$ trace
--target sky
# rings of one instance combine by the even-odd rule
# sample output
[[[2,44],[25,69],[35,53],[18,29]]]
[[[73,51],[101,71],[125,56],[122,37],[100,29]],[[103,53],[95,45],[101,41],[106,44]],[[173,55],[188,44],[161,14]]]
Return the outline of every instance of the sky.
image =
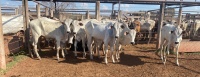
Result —
[[[120,10],[121,9],[123,11],[141,11],[139,10],[145,11],[150,10],[159,9],[159,5],[149,5],[133,4],[121,4]],[[74,3],[76,4],[76,8],[79,9],[95,9],[95,4],[93,3]],[[23,4],[21,3],[23,2],[19,1],[3,0],[2,0],[1,1],[1,6],[16,6],[16,7]],[[112,8],[112,4],[106,3],[101,3],[100,6],[100,10],[111,10]],[[187,7],[183,8],[183,11],[198,11],[200,12],[200,6],[195,6],[193,7]],[[34,2],[30,1],[29,2],[29,7],[35,7],[36,4]],[[118,5],[117,3],[114,7],[114,10],[118,10]],[[192,1],[190,0],[183,0],[186,1]],[[175,10],[178,11],[178,9]],[[194,12],[196,13],[198,12]]]

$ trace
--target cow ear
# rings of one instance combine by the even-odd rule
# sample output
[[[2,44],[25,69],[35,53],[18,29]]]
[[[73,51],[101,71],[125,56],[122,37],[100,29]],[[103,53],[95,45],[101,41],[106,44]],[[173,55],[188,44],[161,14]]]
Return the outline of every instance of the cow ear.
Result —
[[[81,23],[78,24],[81,26],[83,26],[83,24]]]
[[[62,22],[60,23],[64,24],[66,23]]]
[[[119,26],[123,29],[124,29],[124,26],[123,25]]]

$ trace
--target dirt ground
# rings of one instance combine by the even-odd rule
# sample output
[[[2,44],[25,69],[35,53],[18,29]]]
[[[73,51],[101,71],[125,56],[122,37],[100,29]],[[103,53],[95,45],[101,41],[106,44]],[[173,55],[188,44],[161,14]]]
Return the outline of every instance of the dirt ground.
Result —
[[[123,51],[125,52],[120,54],[121,58],[120,57],[120,62],[113,64],[110,57],[109,59],[109,63],[106,65],[103,60],[104,60],[102,55],[100,59],[97,58],[97,55],[95,55],[94,60],[89,60],[89,56],[88,54],[86,58],[82,58],[82,54],[80,53],[77,55],[80,56],[76,59],[71,51],[69,53],[66,57],[66,59],[62,58],[60,62],[59,63],[56,59],[56,52],[54,51],[44,51],[40,52],[40,54],[42,58],[42,60],[33,59],[28,57],[16,65],[9,71],[5,74],[5,77],[200,77],[200,54],[182,54],[179,56],[179,60],[180,66],[176,66],[175,61],[175,55],[170,55],[168,56],[166,65],[163,65],[159,57],[154,53],[155,49],[154,50],[155,45],[149,45],[149,46],[142,44],[138,45],[132,46],[127,46],[123,47]]]

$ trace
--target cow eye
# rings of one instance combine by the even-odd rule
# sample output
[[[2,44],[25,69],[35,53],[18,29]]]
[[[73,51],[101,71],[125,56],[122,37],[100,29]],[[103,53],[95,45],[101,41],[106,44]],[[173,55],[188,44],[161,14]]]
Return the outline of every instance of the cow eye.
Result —
[[[83,26],[83,24],[81,23],[78,24],[81,26]]]
[[[113,27],[115,26],[111,26],[111,30]]]
[[[174,33],[174,31],[171,31],[171,33]]]
[[[121,28],[124,29],[124,26],[122,25],[121,24]]]

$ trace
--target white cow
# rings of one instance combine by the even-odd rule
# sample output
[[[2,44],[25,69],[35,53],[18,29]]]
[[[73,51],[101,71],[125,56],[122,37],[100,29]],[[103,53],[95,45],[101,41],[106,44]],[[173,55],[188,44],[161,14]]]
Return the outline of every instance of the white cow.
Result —
[[[114,60],[113,53],[112,55],[114,48],[114,46],[116,38],[120,37],[119,36],[119,27],[120,27],[118,23],[113,24],[111,23],[103,24],[105,23],[91,21],[87,23],[85,27],[85,29],[87,37],[87,44],[90,54],[90,59],[93,59],[92,52],[92,44],[94,40],[102,41],[104,42],[105,54],[105,61],[106,65],[108,63],[107,60],[108,45],[110,45],[110,49],[112,53],[111,52],[112,56],[112,61],[115,62]],[[121,25],[121,26],[125,26],[123,25],[125,24]],[[128,27],[127,25],[126,29]]]
[[[150,19],[146,20],[140,20],[141,25],[140,30],[140,31],[144,32],[148,31],[149,34],[148,35],[149,40],[148,41],[148,45],[150,43],[152,36],[152,29],[153,29],[155,25],[155,21]],[[145,35],[145,37],[146,37],[146,36]]]
[[[73,21],[71,27],[72,33],[76,34],[75,35],[74,40],[75,38],[74,45],[74,53],[76,58],[77,56],[77,43],[81,41],[82,41],[82,45],[84,53],[83,52],[83,57],[87,56],[86,55],[85,48],[85,43],[87,39],[86,40],[85,26],[89,21],[98,21],[94,19],[86,19],[81,21],[75,20]]]
[[[151,40],[152,36],[152,31],[155,26],[155,21],[150,19],[151,13],[150,12],[146,12],[144,16],[144,19],[141,19],[140,17],[141,28],[140,26],[140,31],[145,32],[146,35],[146,31],[148,31],[148,36],[147,37],[149,38],[148,43],[149,44]],[[145,36],[145,37],[146,37],[147,36]]]
[[[166,46],[167,48],[167,52],[169,55],[169,48],[172,47],[173,47],[173,51],[175,48],[176,54],[176,63],[179,67],[178,56],[178,51],[180,44],[180,43],[182,40],[182,32],[183,32],[181,28],[179,26],[175,26],[171,24],[166,24],[166,25],[162,27],[161,34],[161,47],[160,45],[161,49],[161,58],[164,64],[166,63],[166,54],[165,50],[166,52]]]
[[[119,54],[121,52],[119,52],[121,49],[121,45],[126,45],[130,44],[134,45],[135,44],[135,40],[136,34],[137,33],[135,29],[131,29],[125,30],[121,28],[120,29],[119,34],[119,38],[117,39],[115,47],[116,51],[116,54],[115,55],[118,62],[120,57]]]
[[[191,27],[190,32],[191,32],[193,36],[198,36],[200,34],[198,30],[200,29],[200,20],[196,20],[196,21],[192,23],[190,29]]]
[[[71,31],[70,30],[69,24],[70,25],[72,21],[72,19],[66,19],[64,23],[63,23],[59,21],[54,20],[43,17],[41,18],[35,19],[30,22],[30,29],[32,32],[32,37],[34,49],[35,54],[36,54],[40,61],[41,59],[37,51],[37,47],[38,39],[40,36],[43,36],[47,38],[54,38],[56,40],[57,52],[57,58],[59,61],[59,56],[60,44],[61,42],[64,43],[70,38],[73,38],[73,36],[68,36]],[[62,53],[63,57],[65,57],[64,54],[63,50]],[[69,40],[69,43],[72,43],[72,40]]]

